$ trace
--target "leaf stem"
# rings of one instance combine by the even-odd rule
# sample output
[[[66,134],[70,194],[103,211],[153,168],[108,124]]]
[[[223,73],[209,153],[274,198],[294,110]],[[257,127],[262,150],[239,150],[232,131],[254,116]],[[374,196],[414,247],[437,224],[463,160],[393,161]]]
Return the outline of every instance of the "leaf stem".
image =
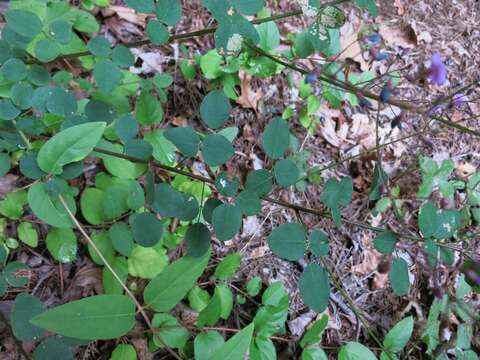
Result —
[[[152,336],[156,338],[173,357],[178,360],[183,360],[180,356],[163,342],[163,340],[159,337],[157,332],[153,326],[143,307],[138,301],[133,293],[128,288],[121,279],[93,241],[76,218],[68,206],[62,195],[59,195],[59,199],[66,211],[68,215],[76,227],[84,237],[97,254],[107,268],[112,274],[117,281],[125,291],[127,295],[131,298],[140,313],[144,319],[148,327],[152,333]]]

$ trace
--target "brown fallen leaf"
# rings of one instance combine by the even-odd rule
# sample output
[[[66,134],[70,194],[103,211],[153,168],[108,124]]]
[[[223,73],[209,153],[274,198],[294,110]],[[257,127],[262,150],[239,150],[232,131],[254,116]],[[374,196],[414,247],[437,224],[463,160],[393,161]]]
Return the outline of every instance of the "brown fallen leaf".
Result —
[[[128,7],[112,5],[102,11],[102,13],[105,17],[114,15],[112,14],[117,14],[120,18],[143,27],[145,27],[146,23],[147,15],[138,13],[134,10]]]
[[[387,45],[394,47],[398,46],[404,48],[414,48],[418,43],[417,37],[415,32],[413,28],[408,24],[403,25],[391,26],[385,24],[381,24],[380,27],[379,32],[382,37]]]
[[[262,96],[262,91],[259,89],[254,91],[251,86],[251,76],[244,71],[240,70],[239,73],[239,77],[241,81],[241,95],[237,99],[237,103],[244,108],[250,108],[257,111],[257,107],[258,103]]]
[[[400,15],[404,15],[405,13],[405,7],[402,0],[395,0],[393,5],[397,8],[397,14]]]
[[[367,62],[364,59],[362,55],[362,51],[358,37],[358,30],[361,29],[361,26],[355,27],[351,22],[347,22],[340,30],[341,51],[339,56],[339,60],[344,60],[350,59],[358,63],[362,71],[367,71],[369,67]]]

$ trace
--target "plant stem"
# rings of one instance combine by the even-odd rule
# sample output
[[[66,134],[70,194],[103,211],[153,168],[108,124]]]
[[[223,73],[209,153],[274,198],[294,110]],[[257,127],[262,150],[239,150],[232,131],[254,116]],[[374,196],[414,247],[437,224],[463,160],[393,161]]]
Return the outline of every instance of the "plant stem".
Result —
[[[166,345],[160,337],[159,337],[157,332],[153,326],[143,307],[138,301],[133,293],[128,288],[121,279],[90,237],[86,232],[83,227],[76,218],[68,206],[62,195],[59,195],[59,198],[68,215],[74,224],[87,241],[88,243],[94,250],[107,268],[112,274],[117,281],[125,291],[128,296],[132,299],[138,310],[144,319],[148,327],[152,333],[152,336],[156,338],[173,357],[178,360],[182,360],[182,358],[176,354],[176,352]]]

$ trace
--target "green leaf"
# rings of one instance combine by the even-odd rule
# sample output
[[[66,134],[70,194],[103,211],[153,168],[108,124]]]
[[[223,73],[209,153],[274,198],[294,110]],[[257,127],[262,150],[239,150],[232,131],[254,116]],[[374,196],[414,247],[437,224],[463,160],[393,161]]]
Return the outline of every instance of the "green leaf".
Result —
[[[35,317],[31,321],[32,324],[63,336],[86,340],[103,340],[114,339],[127,334],[133,327],[135,323],[135,305],[129,297],[122,295],[99,295],[85,298],[67,303],[49,310]]]
[[[125,0],[125,3],[130,7],[139,12],[145,13],[149,13],[153,11],[154,9],[154,1],[152,0]]]
[[[157,244],[160,240],[162,236],[163,232],[163,225],[154,214],[146,212],[135,215],[131,224],[133,236],[137,243],[144,247],[151,247]]]
[[[196,156],[199,146],[200,139],[197,133],[190,127],[178,127],[176,128],[170,128],[166,129],[164,134],[165,138],[173,143],[185,156],[192,157]]]
[[[414,321],[412,316],[409,316],[396,324],[387,334],[384,339],[383,344],[386,349],[394,353],[399,352],[404,349],[408,342],[412,334],[414,326]]]
[[[197,335],[194,341],[194,352],[196,360],[210,360],[212,356],[225,342],[222,336],[218,332],[214,331],[209,331],[205,332],[202,332]]]
[[[245,15],[254,15],[261,10],[265,5],[265,0],[230,0],[231,5],[232,5],[240,12]]]
[[[338,360],[376,360],[376,357],[368,348],[361,344],[356,342],[349,342],[341,348],[338,356]]]
[[[135,118],[129,114],[126,114],[121,117],[115,121],[114,126],[115,132],[120,139],[124,142],[131,139],[135,138],[138,132],[138,124]]]
[[[222,306],[221,301],[220,295],[216,287],[214,294],[210,300],[208,304],[200,313],[196,324],[198,329],[202,329],[206,325],[211,326],[218,322],[220,318]]]
[[[161,346],[165,345],[171,348],[183,348],[187,341],[189,337],[189,333],[187,329],[181,326],[176,318],[169,314],[155,314],[152,320],[152,325],[157,328],[165,327],[166,329],[157,331],[159,337],[162,341],[162,343],[157,342],[156,338],[154,337],[154,341],[157,346]],[[171,327],[170,329],[167,327]]]
[[[395,249],[396,244],[398,240],[396,236],[393,232],[389,231],[379,233],[375,238],[374,241],[374,245],[375,249],[381,253],[381,254],[388,255],[393,253]]]
[[[123,294],[124,290],[123,286],[119,282],[117,278],[113,276],[113,273],[105,266],[102,270],[102,283],[105,294]],[[127,260],[123,257],[114,257],[110,264],[113,269],[118,277],[124,285],[126,283],[128,276],[128,269]]]
[[[63,45],[67,44],[71,41],[72,37],[72,26],[69,22],[62,19],[53,21],[50,25],[49,30],[49,34],[54,40]]]
[[[67,263],[71,262],[76,259],[77,249],[77,240],[75,234],[72,229],[68,228],[53,228],[48,231],[46,241],[47,247],[51,255],[58,261],[63,263]]]
[[[155,11],[158,19],[164,23],[170,26],[174,26],[180,21],[182,13],[182,6],[180,0],[157,0]]]
[[[35,326],[30,323],[30,319],[45,311],[45,306],[39,299],[27,293],[21,293],[17,295],[13,304],[11,315],[11,325],[13,333],[18,340],[25,341],[31,341],[38,340],[44,334],[44,330]]]
[[[317,256],[327,256],[329,251],[329,241],[328,237],[324,232],[317,230],[313,230],[310,235],[309,241],[310,243],[310,247],[313,254]]]
[[[151,248],[145,248],[139,245],[134,245],[131,253],[128,259],[128,271],[131,276],[135,276],[144,279],[152,279],[162,272],[168,264],[168,256],[164,253],[166,252],[164,248],[159,249]]]
[[[17,261],[12,261],[7,264],[3,270],[3,274],[8,284],[14,287],[22,287],[28,284],[30,276],[30,270],[28,266],[21,262]]]
[[[15,220],[20,218],[23,214],[23,207],[27,202],[27,191],[17,191],[8,193],[5,199],[0,201],[0,214],[11,219]]]
[[[81,32],[92,33],[98,32],[99,30],[99,26],[94,16],[88,12],[79,10],[76,17],[73,27],[77,30]]]
[[[11,167],[10,157],[5,153],[0,153],[0,177],[1,177],[7,174],[9,171]]]
[[[389,279],[394,292],[398,296],[402,296],[408,294],[410,286],[409,276],[408,265],[404,259],[397,257],[393,259],[391,268],[389,272]]]
[[[249,354],[251,360],[260,360],[277,359],[277,352],[275,347],[271,339],[267,337],[257,336],[252,339],[250,346],[250,350]]]
[[[433,237],[439,240],[451,238],[456,231],[460,223],[460,213],[456,210],[439,210],[432,201],[427,201],[420,209],[418,219],[418,225],[423,237]]]
[[[135,57],[127,47],[123,45],[118,45],[113,49],[112,54],[112,59],[114,63],[118,66],[122,68],[128,68],[132,66],[134,66],[135,61]]]
[[[33,87],[27,83],[20,82],[15,84],[11,89],[12,100],[15,105],[20,109],[25,110],[31,107],[32,103],[33,91],[34,93]]]
[[[205,290],[200,288],[199,286],[195,286],[189,291],[188,295],[188,299],[190,306],[193,310],[197,312],[201,312],[208,304],[210,300],[210,296],[208,292],[208,291]]]
[[[272,191],[272,180],[273,176],[270,172],[264,169],[259,169],[261,170],[256,170],[249,173],[246,180],[245,185],[245,190],[258,196],[259,197],[267,194]]]
[[[210,255],[210,251],[202,257],[196,258],[188,256],[183,257],[169,265],[147,285],[144,291],[144,297],[145,303],[156,311],[161,312],[168,312],[183,299],[188,292],[194,285],[203,272],[207,265]]]
[[[207,200],[203,206],[202,211],[203,218],[211,225],[212,221],[213,212],[215,208],[223,204],[219,199],[215,198],[211,198]]]
[[[193,257],[201,257],[207,252],[210,247],[211,241],[211,235],[209,230],[204,224],[200,223],[192,224],[187,231],[185,239],[187,251],[187,254]]]
[[[137,103],[136,108],[136,117],[139,123],[143,125],[151,125],[160,123],[162,121],[164,114],[162,106],[156,98],[150,94],[146,92],[142,92]]]
[[[50,39],[42,39],[35,44],[35,50],[34,48],[35,57],[42,62],[45,63],[52,61],[58,57],[61,53],[61,48],[58,43]]]
[[[330,287],[328,275],[325,269],[319,265],[310,263],[305,268],[300,278],[299,283],[301,298],[305,304],[318,313],[322,313],[327,308],[330,294]]]
[[[283,187],[287,187],[295,184],[298,180],[300,176],[299,170],[295,163],[291,160],[287,159],[288,160],[281,160],[276,163],[274,169],[275,177],[278,184]]]
[[[155,194],[153,206],[154,211],[165,217],[174,217],[184,221],[191,221],[197,216],[199,209],[198,202],[194,196],[180,192],[173,188],[170,184],[164,183],[160,183],[155,186]]]
[[[323,315],[322,318],[314,322],[314,324],[310,326],[304,334],[300,342],[301,347],[304,348],[307,346],[316,344],[320,342],[323,332],[326,328],[328,324],[329,317],[327,315]]]
[[[328,360],[328,358],[323,349],[315,347],[309,347],[305,349],[304,349],[302,353],[302,360]]]
[[[235,13],[232,16],[228,15],[224,21],[221,21],[215,33],[215,42],[216,48],[220,50],[235,51],[239,50],[241,46],[241,42],[246,39],[256,44],[258,43],[260,39],[257,31],[250,21],[249,21],[244,17]],[[240,36],[239,40],[239,44],[231,43],[231,38]]]
[[[256,276],[255,276],[247,282],[246,286],[246,290],[249,295],[253,297],[257,296],[260,292],[262,287],[262,280],[260,277]]]
[[[37,161],[40,168],[47,173],[62,174],[62,167],[70,163],[82,160],[91,153],[93,149],[97,144],[103,134],[106,124],[103,122],[95,122],[74,126],[62,131],[51,138],[43,145],[38,154]]]
[[[254,324],[252,323],[233,336],[213,353],[211,360],[222,360],[226,359],[233,360],[242,360],[247,352],[252,338],[254,328]]]
[[[36,183],[28,190],[28,204],[37,218],[50,225],[61,228],[69,228],[73,227],[73,224],[63,205],[57,197],[51,197],[47,192],[45,183]],[[76,210],[75,200],[69,195],[64,194],[63,196],[70,210],[75,214]]]
[[[113,224],[109,230],[109,236],[112,242],[112,244],[116,251],[125,256],[130,256],[132,252],[134,244],[133,234],[132,233],[129,226],[125,223],[121,222],[116,222],[118,223]]]
[[[371,16],[375,17],[378,16],[378,9],[375,0],[356,0],[357,5],[359,8],[368,10]]]
[[[147,165],[142,163],[134,162],[113,156],[100,154],[96,153],[95,155],[102,158],[106,169],[113,175],[122,179],[135,179],[142,175],[147,169]],[[105,141],[101,140],[99,144],[101,148],[103,148],[115,152],[123,153],[123,147],[119,144],[112,144]]]
[[[290,135],[287,122],[283,118],[277,117],[270,121],[262,135],[263,146],[267,154],[273,159],[278,159],[282,157],[288,149],[290,142]]]
[[[233,295],[230,289],[224,284],[217,284],[215,288],[215,293],[219,295],[218,296],[220,301],[220,318],[227,320],[229,317],[231,313],[233,306]]]
[[[242,216],[240,210],[235,206],[227,204],[223,204],[218,206],[213,210],[212,219],[212,224],[214,228],[216,235],[219,240],[224,241],[231,239],[240,229],[242,222]]]
[[[223,57],[215,50],[211,50],[201,57],[200,62],[200,67],[206,79],[210,80],[218,78],[222,73],[221,65],[223,61]]]
[[[217,267],[215,271],[215,276],[220,280],[226,280],[232,277],[235,273],[240,265],[241,261],[241,257],[239,253],[235,252],[226,256],[220,263]]]
[[[339,207],[341,205],[347,205],[351,201],[353,189],[353,183],[351,177],[344,177],[339,181],[333,178],[331,178],[326,182],[321,195],[321,200],[327,207],[331,209],[333,219],[336,225],[339,226],[341,222]]]
[[[116,346],[111,355],[110,360],[137,360],[137,354],[135,349],[133,345],[127,344],[120,344]]]
[[[228,174],[225,172],[223,172],[219,174],[215,180],[215,185],[218,191],[223,195],[229,197],[235,196],[240,186],[240,182],[238,178],[234,178],[230,180]]]
[[[208,95],[204,97],[200,106],[200,113],[201,117],[205,124],[211,128],[216,129],[224,125],[229,118],[232,110],[232,107],[229,100],[223,91],[214,90],[216,91],[211,91]]]
[[[218,166],[223,164],[227,162],[234,154],[234,150],[232,145],[224,136],[217,134],[208,134],[203,141],[203,149],[202,151],[205,162],[210,166]]]
[[[83,216],[90,224],[94,225],[98,225],[104,223],[106,219],[104,213],[103,208],[103,204],[105,195],[104,191],[97,188],[89,188],[87,187],[82,193],[80,200],[81,211]]]
[[[94,77],[99,90],[107,94],[111,93],[119,84],[122,77],[121,73],[117,66],[112,62],[108,60],[101,60],[95,64],[94,71]]]
[[[46,96],[46,109],[51,113],[63,117],[67,117],[75,114],[77,110],[77,103],[76,99],[73,94],[69,91],[63,88],[59,87],[45,87],[46,93],[44,96]]]
[[[18,226],[17,230],[19,239],[24,243],[32,247],[36,247],[38,244],[38,235],[36,230],[31,223],[23,222],[18,225]]]
[[[99,232],[95,232],[91,234],[91,238],[96,247],[106,260],[107,262],[111,263],[113,260],[115,255],[115,251],[112,244],[111,240],[107,232],[103,231]],[[89,243],[88,247],[88,251],[91,258],[96,264],[101,265],[105,265],[103,260],[100,257],[95,249]]]
[[[109,56],[111,51],[111,45],[110,43],[105,37],[101,36],[95,36],[88,42],[87,47],[91,54],[96,56],[99,57],[104,57],[104,58]]]
[[[275,22],[271,21],[269,22],[263,23],[257,26],[256,27],[258,33],[260,37],[259,46],[261,49],[268,52],[276,49],[280,44],[280,34],[277,26]]]
[[[146,32],[152,44],[156,45],[160,45],[164,44],[169,40],[170,34],[167,29],[165,25],[163,25],[160,21],[154,20],[149,20],[146,28]]]
[[[0,102],[0,120],[12,120],[16,118],[20,113],[20,110],[16,107],[15,107],[10,99],[1,99]]]
[[[42,30],[43,25],[39,17],[34,13],[29,11],[21,10],[17,10],[13,9],[6,12],[5,17],[7,21],[8,27],[20,35],[28,38],[32,38],[39,34]]]
[[[0,69],[1,73],[6,80],[13,82],[21,81],[27,77],[27,68],[25,64],[22,60],[15,58],[11,58],[4,63]]]
[[[294,261],[300,260],[304,255],[306,248],[306,233],[303,225],[298,223],[288,223],[281,225],[272,231],[267,240],[271,251],[277,256],[287,260]]]
[[[65,360],[74,360],[72,352],[68,346],[61,340],[54,337],[49,337],[44,340],[38,345],[33,353],[33,359],[38,360],[60,359]]]

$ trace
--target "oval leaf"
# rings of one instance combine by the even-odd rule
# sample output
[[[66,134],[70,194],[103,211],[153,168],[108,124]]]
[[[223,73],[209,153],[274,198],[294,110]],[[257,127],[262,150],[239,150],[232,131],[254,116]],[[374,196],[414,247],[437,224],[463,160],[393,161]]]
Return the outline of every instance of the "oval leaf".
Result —
[[[38,154],[37,161],[40,169],[48,173],[61,174],[63,166],[70,163],[80,161],[90,154],[100,139],[105,129],[106,123],[102,122],[94,122],[90,123],[74,126],[62,131],[54,136],[43,145]]]
[[[330,287],[328,275],[324,268],[317,264],[308,264],[301,276],[299,283],[301,297],[304,303],[317,312],[322,313],[327,308],[330,294]]]
[[[71,302],[49,310],[35,317],[31,321],[32,324],[63,336],[86,340],[102,340],[115,339],[128,333],[133,327],[135,323],[135,305],[129,297],[122,295],[98,295]]]

